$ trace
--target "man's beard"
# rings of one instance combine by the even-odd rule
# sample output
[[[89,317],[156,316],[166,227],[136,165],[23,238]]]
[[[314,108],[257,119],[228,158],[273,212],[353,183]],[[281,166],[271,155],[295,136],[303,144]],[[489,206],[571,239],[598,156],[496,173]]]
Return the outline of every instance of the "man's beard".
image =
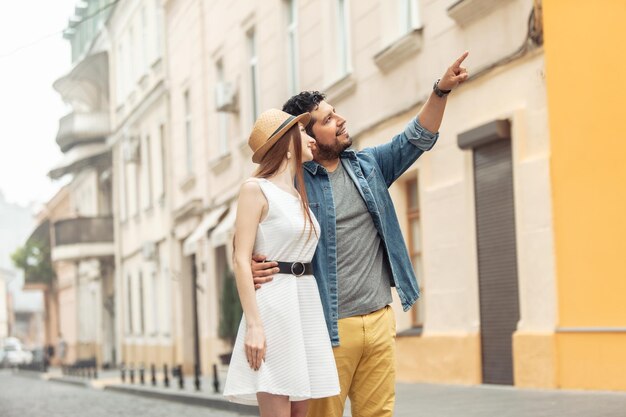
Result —
[[[316,145],[317,149],[315,159],[322,160],[333,160],[339,158],[340,154],[345,150],[351,146],[352,140],[349,138],[347,142],[342,144],[343,143],[336,142],[331,145],[323,145],[318,142]]]

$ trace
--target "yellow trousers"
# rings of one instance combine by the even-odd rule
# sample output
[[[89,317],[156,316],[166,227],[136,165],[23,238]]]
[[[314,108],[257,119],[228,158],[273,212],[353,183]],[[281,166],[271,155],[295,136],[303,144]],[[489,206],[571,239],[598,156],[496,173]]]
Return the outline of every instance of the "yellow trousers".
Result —
[[[340,346],[334,347],[333,350],[340,381],[341,393],[337,396],[311,400],[306,417],[342,417],[346,398],[350,397],[352,417],[392,417],[395,400],[395,337],[396,331],[395,316],[392,307],[388,306],[369,314],[341,319],[338,322]]]

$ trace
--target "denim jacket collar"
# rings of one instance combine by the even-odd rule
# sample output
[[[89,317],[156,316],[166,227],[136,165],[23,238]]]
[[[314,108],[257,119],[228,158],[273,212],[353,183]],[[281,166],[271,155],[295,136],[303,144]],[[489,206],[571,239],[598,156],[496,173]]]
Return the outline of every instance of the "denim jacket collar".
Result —
[[[308,171],[313,175],[317,175],[317,169],[322,165],[315,161],[308,161],[303,164],[304,168]],[[340,154],[340,158],[349,158],[355,160],[357,159],[357,153],[354,149],[350,148],[345,150]]]

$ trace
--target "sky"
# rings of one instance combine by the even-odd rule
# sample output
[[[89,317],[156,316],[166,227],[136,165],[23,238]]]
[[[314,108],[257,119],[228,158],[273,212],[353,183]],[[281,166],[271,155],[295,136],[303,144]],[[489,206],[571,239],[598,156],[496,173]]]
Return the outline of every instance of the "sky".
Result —
[[[70,111],[52,85],[54,81],[70,70],[71,62],[69,42],[62,38],[61,32],[66,26],[77,0],[40,0],[22,1],[0,0],[0,127],[0,189],[7,201],[23,205],[40,205],[52,197],[61,184],[50,180],[46,174],[62,157],[55,140],[59,119]]]

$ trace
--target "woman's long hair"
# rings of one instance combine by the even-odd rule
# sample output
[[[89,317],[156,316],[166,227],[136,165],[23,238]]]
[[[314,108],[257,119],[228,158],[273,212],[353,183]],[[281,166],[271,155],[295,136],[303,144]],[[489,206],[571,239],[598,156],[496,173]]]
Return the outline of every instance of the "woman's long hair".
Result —
[[[259,165],[254,175],[255,177],[264,178],[269,178],[277,173],[287,155],[290,143],[293,143],[293,148],[296,166],[296,188],[299,194],[304,216],[304,230],[306,230],[307,223],[311,226],[309,230],[309,239],[312,231],[317,232],[313,225],[313,221],[309,212],[307,195],[302,165],[302,141],[298,123],[296,123],[274,144],[264,156]]]

